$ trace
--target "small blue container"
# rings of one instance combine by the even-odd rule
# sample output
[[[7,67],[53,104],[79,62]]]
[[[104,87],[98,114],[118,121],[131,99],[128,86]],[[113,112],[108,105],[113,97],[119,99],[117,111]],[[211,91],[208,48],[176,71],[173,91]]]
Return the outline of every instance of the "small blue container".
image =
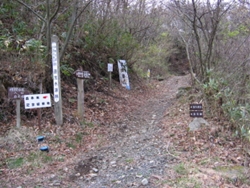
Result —
[[[47,146],[43,146],[39,148],[41,149],[39,150],[49,152],[49,147]]]
[[[37,138],[38,142],[42,142],[43,141],[45,137],[43,136],[38,136]]]

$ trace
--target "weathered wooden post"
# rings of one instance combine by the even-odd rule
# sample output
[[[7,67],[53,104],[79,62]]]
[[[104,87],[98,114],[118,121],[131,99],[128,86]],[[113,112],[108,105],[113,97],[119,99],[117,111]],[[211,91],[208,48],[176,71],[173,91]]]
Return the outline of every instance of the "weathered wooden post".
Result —
[[[41,113],[41,108],[39,108],[37,109],[38,113],[38,122],[39,130],[41,130],[41,117],[42,111]],[[40,82],[39,87],[39,91],[41,95],[43,92],[42,86],[43,88],[42,82]]]
[[[77,111],[79,116],[81,120],[84,120],[84,79],[89,78],[90,78],[90,73],[87,71],[83,71],[83,68],[81,67],[73,73],[75,74],[75,75],[77,79],[77,89],[78,93],[77,106]]]
[[[79,115],[81,120],[84,120],[84,79],[80,77],[78,77],[82,74],[78,74],[77,80],[78,96],[77,102],[78,114]],[[83,71],[82,67],[80,67],[80,71],[82,72]],[[80,73],[79,71],[78,73]]]
[[[45,93],[47,94],[36,94],[24,95],[24,99],[25,109],[31,109],[40,108],[51,107],[51,98],[49,93]],[[38,121],[39,129],[41,129],[41,125],[40,118],[42,117],[38,117],[39,119]]]
[[[109,74],[109,91],[112,87],[112,76],[113,68],[113,64],[112,63],[108,63],[108,67],[107,67]]]
[[[52,55],[52,67],[54,92],[54,107],[55,117],[57,125],[62,125],[63,123],[62,107],[61,88],[60,68],[59,47],[58,40],[59,40],[57,36],[55,35],[53,35],[51,39]]]
[[[16,100],[16,116],[17,114],[16,119],[16,126],[19,128],[21,125],[20,108],[20,103],[21,99],[20,98]]]

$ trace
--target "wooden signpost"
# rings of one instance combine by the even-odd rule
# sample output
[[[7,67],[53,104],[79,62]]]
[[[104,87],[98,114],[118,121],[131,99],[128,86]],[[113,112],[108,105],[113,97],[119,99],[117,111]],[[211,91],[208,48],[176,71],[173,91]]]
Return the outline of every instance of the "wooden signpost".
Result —
[[[113,64],[111,63],[109,63],[107,68],[109,73],[109,91],[112,87],[112,76],[113,68]]]
[[[15,100],[16,100],[16,126],[19,127],[21,126],[20,107],[20,104],[22,99],[23,99],[25,94],[29,94],[32,93],[28,90],[24,88],[15,87],[11,87],[9,88],[8,89],[8,99]]]
[[[75,77],[76,75],[77,80],[78,96],[77,103],[78,115],[79,115],[81,120],[84,120],[84,79],[89,79],[91,76],[89,72],[87,71],[83,71],[83,69],[81,66],[79,69],[74,72]]]

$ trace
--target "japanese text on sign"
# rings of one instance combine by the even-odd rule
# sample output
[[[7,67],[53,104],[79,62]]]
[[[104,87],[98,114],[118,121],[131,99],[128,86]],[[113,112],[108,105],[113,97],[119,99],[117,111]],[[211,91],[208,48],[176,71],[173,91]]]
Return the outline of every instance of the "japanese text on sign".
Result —
[[[26,94],[30,94],[31,92],[28,90],[24,88],[15,87],[11,87],[9,88],[8,89],[8,98],[11,99],[19,99],[24,98],[25,93]]]
[[[59,86],[58,82],[59,84],[58,75],[58,58],[57,60],[58,55],[57,48],[57,44],[56,42],[52,42],[52,62],[53,76],[54,92],[54,101],[57,102],[59,101]]]
[[[51,107],[51,99],[50,94],[35,94],[31,95],[24,95],[25,109],[39,108],[50,107]]]
[[[202,104],[190,104],[190,117],[203,117],[203,115]]]
[[[130,87],[128,74],[127,71],[127,64],[125,60],[118,60],[118,64],[119,76],[120,82],[123,87]]]
[[[78,70],[74,72],[74,73],[77,78],[86,79],[90,78],[91,77],[91,73],[90,75],[89,71],[84,71]]]

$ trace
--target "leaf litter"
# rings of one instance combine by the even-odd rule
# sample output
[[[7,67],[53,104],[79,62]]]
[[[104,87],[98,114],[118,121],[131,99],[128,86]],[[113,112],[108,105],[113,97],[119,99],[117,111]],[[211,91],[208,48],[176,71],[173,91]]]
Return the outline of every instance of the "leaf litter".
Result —
[[[91,91],[85,94],[85,118],[83,123],[78,119],[76,107],[76,93],[71,92],[69,97],[65,94],[64,98],[68,98],[68,108],[64,107],[64,125],[60,127],[56,126],[53,120],[52,109],[43,110],[42,130],[38,129],[36,119],[27,120],[19,129],[15,128],[15,122],[9,125],[13,127],[0,138],[0,184],[6,187],[40,187],[56,186],[63,187],[83,187],[100,179],[99,171],[107,169],[106,174],[112,169],[118,168],[114,172],[119,173],[120,168],[127,169],[121,177],[113,180],[113,187],[141,187],[212,187],[249,187],[249,157],[247,143],[234,136],[230,130],[224,129],[216,119],[206,119],[210,125],[194,132],[188,131],[188,124],[194,119],[189,116],[189,101],[188,96],[183,96],[177,100],[176,95],[179,87],[189,86],[188,76],[173,76],[162,82],[151,80],[150,85],[146,87],[141,85],[137,89],[127,90],[117,85],[110,91],[106,88],[103,92]],[[159,173],[160,167],[155,164],[155,168],[159,168],[153,172],[152,167],[156,162],[146,155],[150,160],[147,165],[143,159],[143,152],[141,158],[136,155],[129,154],[125,156],[118,154],[118,148],[115,142],[119,139],[123,140],[124,148],[136,148],[130,152],[136,151],[141,152],[139,146],[144,149],[145,154],[148,146],[139,144],[144,143],[151,145],[150,149],[160,150],[158,159],[164,161],[160,165],[165,164],[164,173]],[[159,127],[161,131],[153,134],[148,134],[140,124],[144,123]],[[132,167],[138,165],[142,168],[149,164],[151,165],[149,174]],[[109,156],[113,156],[114,160],[110,159],[111,168],[103,155],[99,155],[102,151]],[[129,170],[135,172],[134,179],[124,178]],[[39,151],[39,147],[48,145],[50,149],[48,153]],[[45,140],[39,144],[36,139],[37,135],[45,135]],[[124,135],[132,139],[134,144],[130,146],[125,143],[130,143],[129,138],[124,139]],[[221,129],[214,130],[214,127],[222,127]],[[140,142],[142,133],[144,142]],[[162,105],[168,102],[170,104],[166,106]],[[164,113],[158,116],[163,109]],[[161,146],[156,145],[160,142]],[[136,122],[135,126],[131,125]]]

